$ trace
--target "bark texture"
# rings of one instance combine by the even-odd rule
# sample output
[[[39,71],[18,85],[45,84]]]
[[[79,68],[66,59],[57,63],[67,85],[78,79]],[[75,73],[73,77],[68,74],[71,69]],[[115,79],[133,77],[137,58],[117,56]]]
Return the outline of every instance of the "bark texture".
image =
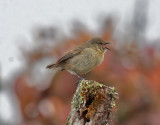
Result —
[[[88,80],[82,80],[80,81],[79,81],[77,89],[74,95],[72,100],[72,104],[71,111],[66,122],[66,125],[109,125],[111,121],[111,114],[113,110],[115,107],[115,100],[118,99],[118,95],[115,90],[114,87],[108,87],[104,85],[94,81]]]

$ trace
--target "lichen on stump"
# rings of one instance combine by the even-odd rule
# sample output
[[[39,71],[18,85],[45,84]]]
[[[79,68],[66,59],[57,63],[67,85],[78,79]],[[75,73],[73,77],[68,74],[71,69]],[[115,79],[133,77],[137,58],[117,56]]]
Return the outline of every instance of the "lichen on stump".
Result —
[[[71,103],[72,103],[71,111],[66,122],[66,125],[104,125],[109,124],[109,123],[111,120],[111,111],[112,113],[114,106],[115,108],[115,100],[118,99],[118,95],[115,90],[114,87],[108,87],[104,85],[94,81],[90,80],[83,80],[79,81],[77,89],[74,95]]]

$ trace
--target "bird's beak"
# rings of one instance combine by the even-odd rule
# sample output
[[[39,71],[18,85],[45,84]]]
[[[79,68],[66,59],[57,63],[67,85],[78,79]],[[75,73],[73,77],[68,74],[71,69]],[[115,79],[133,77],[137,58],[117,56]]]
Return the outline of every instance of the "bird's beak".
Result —
[[[108,50],[110,50],[110,48],[109,48],[105,45],[110,44],[112,43],[109,42],[105,42],[104,44],[104,48]]]

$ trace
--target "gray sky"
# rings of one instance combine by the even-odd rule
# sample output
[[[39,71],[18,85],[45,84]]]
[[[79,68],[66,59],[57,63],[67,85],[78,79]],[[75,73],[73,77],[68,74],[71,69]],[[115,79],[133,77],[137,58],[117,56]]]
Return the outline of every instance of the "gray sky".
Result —
[[[68,0],[0,0],[0,58],[0,64],[1,68],[2,78],[7,78],[11,72],[22,65],[21,61],[19,57],[20,53],[18,49],[18,44],[22,45],[26,44],[26,46],[30,47],[32,42],[31,41],[31,34],[30,32],[33,26],[40,24],[45,25],[59,25],[67,29],[67,23],[75,18],[81,18],[89,26],[96,28],[96,24],[95,17],[101,12],[112,13],[116,13],[120,17],[120,21],[126,20],[130,14],[133,9],[134,0],[111,0],[113,1],[107,0]],[[160,0],[151,0],[149,8],[149,24],[153,23],[149,27],[150,30],[147,32],[147,36],[151,39],[157,38],[159,34],[160,30],[160,14],[159,16],[160,8],[159,10]],[[27,39],[27,43],[22,43],[24,42],[19,40],[23,38]]]

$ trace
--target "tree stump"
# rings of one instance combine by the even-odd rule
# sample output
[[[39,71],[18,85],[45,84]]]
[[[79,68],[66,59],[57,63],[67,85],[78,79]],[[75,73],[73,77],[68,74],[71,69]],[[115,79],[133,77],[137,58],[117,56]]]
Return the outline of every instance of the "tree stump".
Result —
[[[66,125],[109,125],[109,124],[111,121],[111,114],[115,105],[115,100],[118,99],[118,94],[115,90],[114,87],[109,87],[94,81],[90,80],[83,80],[79,81],[77,89],[74,95],[71,103],[72,105],[70,113],[66,122]]]

